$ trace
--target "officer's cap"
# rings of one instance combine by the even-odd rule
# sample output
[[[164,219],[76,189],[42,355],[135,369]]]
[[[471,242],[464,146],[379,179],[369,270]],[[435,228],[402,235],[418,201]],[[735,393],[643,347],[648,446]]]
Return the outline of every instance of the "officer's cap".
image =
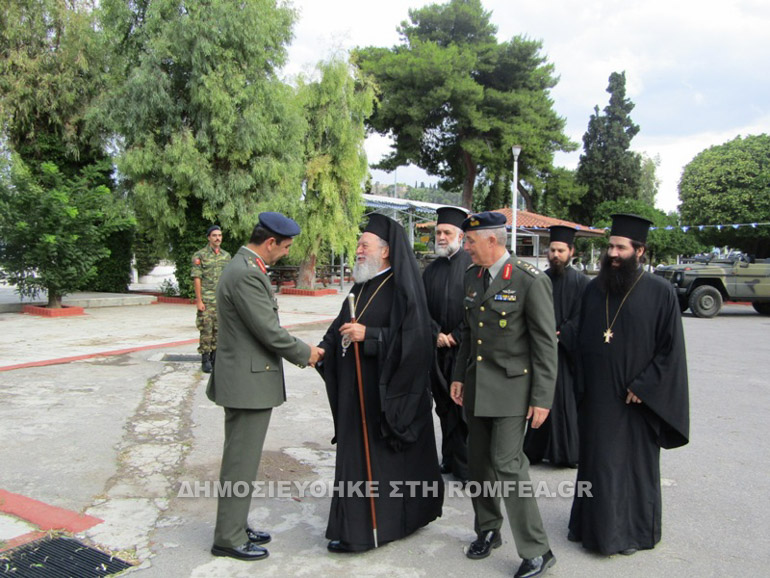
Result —
[[[263,212],[259,214],[259,225],[280,236],[291,238],[298,235],[301,231],[299,225],[293,220],[277,212]]]
[[[463,231],[472,231],[486,229],[492,229],[504,227],[506,223],[506,218],[502,213],[489,211],[479,213],[470,215],[469,217],[464,220],[461,227]]]

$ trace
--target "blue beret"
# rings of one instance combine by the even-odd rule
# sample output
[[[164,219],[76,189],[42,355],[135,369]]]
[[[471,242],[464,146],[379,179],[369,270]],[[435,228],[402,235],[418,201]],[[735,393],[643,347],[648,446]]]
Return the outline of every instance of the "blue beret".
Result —
[[[263,212],[259,214],[259,224],[270,231],[281,236],[290,238],[296,236],[300,233],[300,227],[295,221],[277,212]]]
[[[213,225],[208,228],[206,236],[210,236],[212,232],[216,230],[220,230],[221,232],[221,227],[217,225]]]
[[[486,229],[500,228],[506,226],[506,217],[502,213],[489,211],[479,213],[470,215],[467,219],[464,220],[461,227],[463,231],[470,231]]]

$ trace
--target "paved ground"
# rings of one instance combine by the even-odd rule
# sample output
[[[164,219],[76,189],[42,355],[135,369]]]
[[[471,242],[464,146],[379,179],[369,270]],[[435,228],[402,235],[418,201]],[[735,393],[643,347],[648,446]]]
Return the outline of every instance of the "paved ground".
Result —
[[[362,555],[334,556],[326,552],[324,535],[329,498],[305,496],[254,498],[251,519],[256,526],[273,532],[270,559],[253,564],[209,556],[216,504],[213,498],[184,496],[189,489],[217,479],[222,440],[222,410],[205,399],[206,376],[200,373],[195,351],[194,307],[184,305],[88,307],[85,316],[53,319],[10,313],[0,314],[0,491],[0,501],[25,497],[101,520],[77,536],[139,563],[132,572],[144,577],[239,577],[262,573],[275,576],[510,576],[519,563],[508,528],[504,529],[504,546],[483,562],[466,560],[462,549],[472,537],[472,512],[469,498],[447,498],[442,518],[409,538]],[[664,507],[663,540],[657,548],[631,557],[593,555],[565,539],[570,503],[568,498],[541,498],[540,507],[558,562],[549,576],[677,576],[766,575],[770,559],[769,516],[770,466],[765,415],[770,403],[770,386],[763,368],[770,356],[770,318],[758,316],[750,307],[730,305],[717,319],[705,320],[684,316],[691,384],[692,432],[690,446],[662,453]],[[289,401],[274,412],[259,479],[276,482],[330,482],[333,472],[332,427],[323,385],[315,371],[286,365]],[[344,298],[340,295],[320,298],[279,296],[282,322],[308,342],[317,342]],[[19,518],[0,514],[0,540],[7,542],[39,528],[22,511]],[[533,480],[546,482],[550,488],[574,479],[574,470],[543,467],[533,468]],[[45,365],[53,360],[79,360]]]

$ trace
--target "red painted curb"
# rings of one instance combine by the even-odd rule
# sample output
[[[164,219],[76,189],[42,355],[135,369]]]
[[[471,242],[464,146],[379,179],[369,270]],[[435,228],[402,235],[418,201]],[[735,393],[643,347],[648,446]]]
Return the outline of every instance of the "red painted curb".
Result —
[[[60,308],[55,309],[32,305],[24,305],[22,308],[22,314],[29,314],[47,317],[65,317],[85,314],[83,307],[75,306],[69,306],[65,305]]]
[[[196,303],[193,299],[178,297],[172,297],[160,295],[156,297],[158,303],[181,304],[190,305]]]
[[[62,364],[99,357],[105,357],[125,354],[145,350],[194,344],[199,343],[199,338],[181,341],[140,346],[125,349],[68,357],[30,362],[7,366],[0,367],[0,372],[35,367],[40,367],[52,365]],[[325,318],[312,321],[282,326],[287,329],[299,327],[306,325],[312,325],[323,322],[331,323],[335,318]]]
[[[0,547],[0,553],[13,549],[31,542],[33,542],[46,536],[46,532],[38,531],[33,531],[10,539],[6,541],[4,547]]]
[[[104,521],[95,517],[82,514],[54,506],[17,494],[0,489],[0,512],[12,515],[38,526],[41,531],[62,530],[73,533],[82,532]]]
[[[335,295],[339,292],[335,289],[305,289],[289,288],[282,286],[279,293],[286,295],[308,296],[312,296]]]

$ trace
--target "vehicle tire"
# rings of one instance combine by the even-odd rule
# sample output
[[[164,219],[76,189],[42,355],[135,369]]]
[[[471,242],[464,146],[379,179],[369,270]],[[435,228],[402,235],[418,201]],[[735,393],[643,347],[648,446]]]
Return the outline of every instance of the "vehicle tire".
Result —
[[[701,285],[692,291],[689,300],[689,305],[692,312],[696,317],[707,318],[711,318],[715,316],[720,312],[722,305],[722,297],[719,290],[709,285]]]
[[[678,300],[680,311],[682,313],[686,312],[689,307],[689,303],[686,297],[682,296],[681,296],[677,298]]]
[[[757,312],[762,315],[770,315],[770,302],[755,302],[751,304]]]

